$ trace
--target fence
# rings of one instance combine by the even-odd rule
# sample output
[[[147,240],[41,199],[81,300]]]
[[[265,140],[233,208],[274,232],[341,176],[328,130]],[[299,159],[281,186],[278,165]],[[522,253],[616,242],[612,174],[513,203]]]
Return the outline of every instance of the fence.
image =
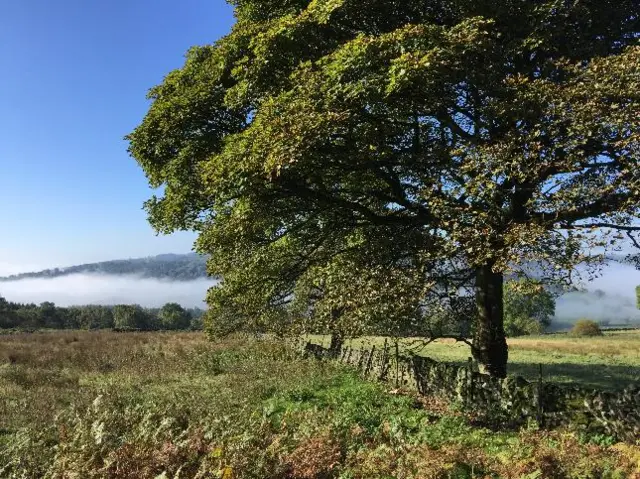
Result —
[[[542,427],[553,427],[565,424],[587,429],[601,431],[622,440],[637,441],[640,437],[640,386],[614,392],[594,390],[580,387],[568,387],[542,381],[542,374],[538,381],[529,381],[521,377],[512,376],[502,379],[479,373],[471,360],[465,366],[435,361],[429,358],[415,355],[400,354],[397,348],[386,343],[383,348],[359,349],[344,348],[333,358],[357,369],[364,378],[392,383],[397,387],[413,390],[422,395],[438,397],[460,405],[463,409],[486,422],[503,426],[518,426],[534,420]],[[309,342],[305,347],[305,354],[320,358],[331,357],[328,349]]]

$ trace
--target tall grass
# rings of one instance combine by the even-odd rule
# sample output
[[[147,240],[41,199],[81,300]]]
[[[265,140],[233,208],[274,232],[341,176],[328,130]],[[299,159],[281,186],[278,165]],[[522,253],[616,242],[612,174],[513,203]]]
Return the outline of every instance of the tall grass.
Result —
[[[293,478],[437,478],[532,477],[631,478],[640,473],[640,446],[629,444],[612,445],[607,437],[582,437],[573,433],[530,430],[494,432],[476,426],[449,406],[432,399],[423,400],[384,389],[383,385],[367,383],[337,364],[300,359],[281,343],[236,338],[212,344],[196,333],[119,333],[99,332],[8,335],[0,337],[0,478],[8,478]]]

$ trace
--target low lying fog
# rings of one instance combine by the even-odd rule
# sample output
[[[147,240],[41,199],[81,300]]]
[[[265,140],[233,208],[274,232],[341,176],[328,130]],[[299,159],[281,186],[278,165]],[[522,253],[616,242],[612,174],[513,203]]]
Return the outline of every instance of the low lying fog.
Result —
[[[79,274],[47,279],[26,279],[18,281],[0,282],[0,295],[13,302],[24,303],[38,303],[50,301],[60,306],[95,304],[105,305],[122,304],[139,304],[146,307],[160,307],[168,302],[176,302],[185,307],[205,307],[204,300],[207,290],[215,284],[213,280],[205,279],[184,282],[152,279],[132,276],[120,276]]]
[[[87,304],[138,304],[148,307],[159,307],[168,302],[176,302],[186,307],[204,307],[204,300],[207,289],[215,284],[213,280],[205,279],[184,282],[150,279],[128,276],[118,276],[81,274],[48,279],[30,279],[8,282],[0,282],[0,295],[10,301],[24,303],[39,303],[50,300],[60,306]],[[560,321],[572,321],[584,317],[596,320],[608,320],[614,323],[629,320],[640,320],[640,310],[636,309],[635,294],[635,287],[640,284],[640,271],[630,266],[615,264],[604,269],[601,277],[585,284],[590,293],[569,293],[557,299],[556,318]],[[592,292],[598,289],[605,292],[604,296],[597,296]]]
[[[626,320],[640,320],[640,311],[636,306],[635,289],[640,283],[640,271],[633,267],[616,263],[612,263],[603,270],[600,277],[584,285],[591,293],[568,293],[557,299],[556,316],[559,320],[574,320],[582,318],[589,318],[595,320],[608,320],[614,323]],[[600,297],[592,292],[598,290],[604,291],[605,295]]]

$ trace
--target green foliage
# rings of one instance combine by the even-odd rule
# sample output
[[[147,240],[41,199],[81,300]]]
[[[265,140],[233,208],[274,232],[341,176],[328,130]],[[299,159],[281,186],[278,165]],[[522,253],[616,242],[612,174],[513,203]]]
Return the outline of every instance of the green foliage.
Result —
[[[191,315],[183,307],[176,303],[166,303],[160,310],[158,314],[159,326],[162,329],[171,330],[188,329],[191,325]]]
[[[204,327],[203,315],[194,316],[192,315],[190,323],[190,329],[196,331],[202,330]]]
[[[540,334],[550,325],[555,312],[555,301],[552,295],[541,283],[531,280],[505,282],[504,288],[504,313],[505,331],[508,336],[514,336],[530,334]]]
[[[19,324],[18,321],[17,315],[11,306],[9,302],[6,301],[6,299],[0,296],[0,328],[11,328],[15,327]]]
[[[152,328],[152,320],[150,315],[139,305],[115,305],[113,309],[114,327],[116,328],[125,330],[130,329],[139,329],[143,330]]]
[[[14,365],[0,370],[0,477],[10,479],[44,477],[180,478],[233,477],[253,479],[304,478],[372,478],[395,477],[435,479],[493,477],[633,477],[640,448],[631,444],[612,445],[608,438],[587,438],[562,431],[494,431],[473,425],[465,417],[434,401],[419,405],[411,395],[392,394],[379,384],[367,383],[353,373],[331,363],[299,360],[286,346],[270,341],[253,342],[235,338],[216,343],[204,341],[202,335],[185,333],[124,335],[105,331],[96,332],[1,336],[0,355],[22,353]],[[108,357],[110,369],[102,362]],[[71,340],[61,348],[62,340]]]
[[[69,315],[73,320],[73,327],[79,329],[96,329],[111,328],[114,326],[114,322],[112,308],[103,306],[89,305],[87,306],[77,306],[68,308]]]
[[[576,336],[588,336],[586,337],[600,336],[603,334],[598,323],[592,320],[586,319],[581,319],[576,322],[571,330],[571,335]]]
[[[64,320],[60,314],[54,303],[50,302],[44,302],[39,305],[38,312],[38,325],[42,327],[59,328],[63,326]]]
[[[232,318],[248,329],[318,326],[327,329],[344,325],[362,332],[377,322],[389,321],[392,333],[423,323],[423,297],[467,288],[474,268],[493,280],[477,283],[476,345],[483,361],[494,361],[497,374],[505,373],[506,352],[498,288],[506,273],[524,273],[532,262],[542,265],[547,281],[560,281],[574,265],[599,259],[585,257],[584,250],[615,248],[620,239],[615,229],[622,226],[634,235],[632,224],[640,212],[640,180],[637,169],[640,142],[638,18],[636,0],[563,2],[557,0],[496,2],[463,0],[422,1],[336,0],[301,1],[239,0],[234,3],[238,20],[230,33],[212,45],[190,49],[183,67],[168,74],[149,94],[152,103],[142,123],[128,136],[131,154],[146,173],[152,188],[163,186],[164,194],[145,203],[151,225],[161,233],[190,228],[198,232],[197,250],[210,255],[209,272],[224,279],[207,297],[216,328],[222,318]],[[308,301],[296,309],[297,317],[282,312],[306,292]]]
[[[533,318],[525,316],[505,316],[505,333],[507,337],[514,337],[526,335],[538,335],[543,333],[545,329],[545,326]]]
[[[10,302],[0,296],[0,329],[104,329],[108,328],[141,329],[189,329],[198,330],[203,328],[202,319],[204,311],[198,307],[186,309],[175,303],[169,303],[161,309],[145,308],[135,305],[104,306],[100,305],[90,305],[66,307],[59,307],[52,303],[45,302],[40,305],[30,304],[22,304]],[[113,315],[118,315],[117,325]]]

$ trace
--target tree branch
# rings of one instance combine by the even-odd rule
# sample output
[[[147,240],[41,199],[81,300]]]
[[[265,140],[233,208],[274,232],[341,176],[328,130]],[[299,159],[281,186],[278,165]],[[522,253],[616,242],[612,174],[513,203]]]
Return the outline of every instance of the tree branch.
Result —
[[[607,228],[630,232],[636,231],[640,231],[640,226],[631,226],[619,225],[608,223],[588,223],[590,224],[570,225],[563,226],[563,229],[572,229],[595,228]]]

